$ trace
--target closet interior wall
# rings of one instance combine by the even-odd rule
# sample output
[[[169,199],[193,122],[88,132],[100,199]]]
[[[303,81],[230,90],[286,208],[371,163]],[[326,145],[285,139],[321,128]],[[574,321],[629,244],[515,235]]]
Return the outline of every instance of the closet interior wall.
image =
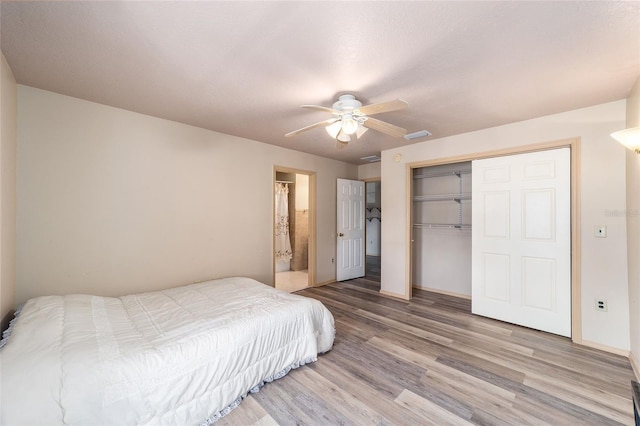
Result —
[[[458,163],[417,168],[413,169],[412,190],[412,228],[413,238],[412,285],[418,288],[471,297],[471,162]]]

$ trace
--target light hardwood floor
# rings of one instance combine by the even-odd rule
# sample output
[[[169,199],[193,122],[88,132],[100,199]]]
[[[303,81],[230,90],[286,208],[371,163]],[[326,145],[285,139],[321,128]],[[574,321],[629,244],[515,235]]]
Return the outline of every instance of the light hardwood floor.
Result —
[[[633,424],[630,380],[634,377],[628,359],[574,344],[568,339],[476,316],[470,315],[470,301],[416,289],[410,303],[378,295],[379,283],[362,279],[302,291],[298,293],[322,301],[336,319],[336,337],[333,349],[313,363],[292,371],[284,378],[265,385],[260,392],[248,396],[242,404],[218,423],[225,425],[336,425],[340,424],[423,425],[457,425],[472,424],[495,425],[586,425]]]

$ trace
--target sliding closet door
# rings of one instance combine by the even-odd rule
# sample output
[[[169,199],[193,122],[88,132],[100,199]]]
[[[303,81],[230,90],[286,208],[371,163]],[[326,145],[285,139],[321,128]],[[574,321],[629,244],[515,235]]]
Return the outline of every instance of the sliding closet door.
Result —
[[[570,337],[571,329],[570,182],[570,148],[552,150],[472,161],[472,189],[473,195],[472,218],[472,313]]]

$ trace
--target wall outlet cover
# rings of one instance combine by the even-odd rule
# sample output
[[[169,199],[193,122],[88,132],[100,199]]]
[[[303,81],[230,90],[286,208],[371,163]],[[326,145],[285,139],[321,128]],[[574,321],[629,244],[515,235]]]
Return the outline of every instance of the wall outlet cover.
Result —
[[[603,299],[595,299],[595,308],[596,310],[605,312],[608,311],[607,301]]]

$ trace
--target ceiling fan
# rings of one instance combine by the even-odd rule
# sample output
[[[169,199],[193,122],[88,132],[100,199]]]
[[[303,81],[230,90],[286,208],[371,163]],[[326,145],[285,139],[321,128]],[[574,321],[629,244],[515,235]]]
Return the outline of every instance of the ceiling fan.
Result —
[[[331,113],[333,117],[288,133],[284,137],[290,137],[311,129],[324,126],[333,139],[345,144],[351,141],[351,137],[355,134],[356,138],[361,137],[369,128],[394,137],[402,137],[406,134],[407,130],[398,126],[371,117],[371,115],[382,113],[407,109],[408,103],[400,99],[363,106],[361,102],[356,99],[354,95],[343,93],[331,108],[317,105],[302,105],[302,107]]]

